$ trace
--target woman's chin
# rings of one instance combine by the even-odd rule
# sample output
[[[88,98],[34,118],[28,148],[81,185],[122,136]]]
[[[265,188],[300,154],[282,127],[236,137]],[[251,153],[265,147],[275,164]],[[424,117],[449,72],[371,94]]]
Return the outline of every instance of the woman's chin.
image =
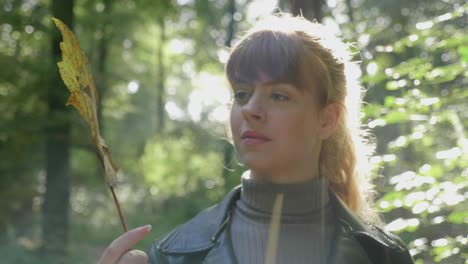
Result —
[[[264,157],[248,157],[250,158],[245,158],[242,163],[249,169],[252,171],[264,171],[272,168],[273,167],[274,167],[272,163]]]

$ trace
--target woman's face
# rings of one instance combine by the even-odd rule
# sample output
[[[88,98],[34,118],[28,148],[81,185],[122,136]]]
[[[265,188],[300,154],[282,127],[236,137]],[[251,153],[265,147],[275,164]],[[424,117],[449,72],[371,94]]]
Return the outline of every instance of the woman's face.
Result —
[[[233,140],[238,154],[242,163],[250,169],[254,174],[273,175],[268,177],[276,177],[271,181],[283,182],[294,181],[293,175],[318,173],[318,156],[320,148],[320,113],[317,101],[310,88],[301,90],[290,84],[280,83],[260,83],[256,84],[233,84],[234,102],[231,111],[231,125]],[[306,177],[313,177],[317,175],[306,175]],[[299,181],[305,179],[295,179]]]

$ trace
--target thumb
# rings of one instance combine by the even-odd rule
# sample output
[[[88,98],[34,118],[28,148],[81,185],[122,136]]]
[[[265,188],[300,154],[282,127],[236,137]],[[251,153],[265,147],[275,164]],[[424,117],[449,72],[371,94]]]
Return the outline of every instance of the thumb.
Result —
[[[151,229],[151,225],[147,225],[145,226],[139,227],[126,232],[113,241],[107,248],[103,254],[97,264],[112,264],[116,263],[119,258],[133,246],[145,237],[147,236]]]

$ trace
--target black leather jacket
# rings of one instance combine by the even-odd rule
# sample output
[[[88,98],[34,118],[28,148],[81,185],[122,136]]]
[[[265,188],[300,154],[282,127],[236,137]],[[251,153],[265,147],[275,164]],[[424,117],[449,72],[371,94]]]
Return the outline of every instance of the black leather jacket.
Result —
[[[193,264],[197,263],[208,264],[232,264],[237,263],[232,246],[228,227],[232,208],[240,194],[240,185],[228,193],[221,203],[206,209],[189,221],[175,229],[162,238],[153,243],[149,250],[149,264]],[[331,201],[337,217],[335,236],[327,263],[334,264],[407,264],[414,263],[405,244],[395,235],[388,233],[373,225],[363,222],[354,216],[339,198],[331,192]]]

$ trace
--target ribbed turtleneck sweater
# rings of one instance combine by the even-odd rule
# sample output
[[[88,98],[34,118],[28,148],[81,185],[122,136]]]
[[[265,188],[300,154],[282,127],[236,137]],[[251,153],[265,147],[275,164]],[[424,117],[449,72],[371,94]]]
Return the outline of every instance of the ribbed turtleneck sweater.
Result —
[[[311,263],[318,264],[325,263],[330,249],[334,231],[333,211],[330,206],[326,179],[322,177],[295,184],[278,184],[250,179],[243,177],[240,199],[236,203],[233,211],[230,229],[234,252],[239,264],[265,264],[265,256],[269,235],[269,229],[272,217],[273,205],[278,194],[283,194],[283,204],[281,212],[278,240],[276,254],[276,264],[289,263]]]

